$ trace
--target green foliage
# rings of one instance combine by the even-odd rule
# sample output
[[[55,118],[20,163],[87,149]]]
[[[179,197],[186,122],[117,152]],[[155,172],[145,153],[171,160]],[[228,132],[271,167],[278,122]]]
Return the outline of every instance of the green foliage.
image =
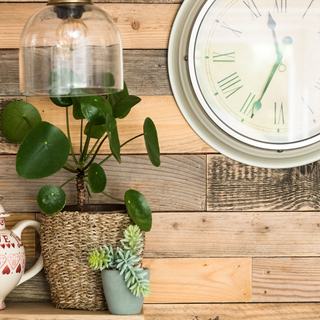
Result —
[[[105,192],[107,180],[105,172],[101,165],[112,156],[121,164],[121,148],[128,143],[144,135],[146,147],[151,163],[156,166],[160,166],[160,154],[157,134],[155,126],[150,118],[146,119],[143,128],[143,132],[120,145],[117,122],[127,116],[132,108],[140,102],[140,98],[129,94],[125,82],[123,91],[108,94],[107,99],[101,96],[97,96],[93,91],[72,87],[79,79],[78,75],[67,68],[55,68],[51,73],[49,80],[52,86],[51,101],[59,107],[63,107],[66,113],[67,135],[54,125],[47,122],[43,122],[39,113],[35,107],[25,102],[18,101],[8,104],[2,113],[1,122],[2,132],[9,142],[21,144],[17,154],[16,163],[16,169],[19,175],[28,179],[38,179],[51,176],[62,168],[73,174],[69,179],[58,187],[52,186],[46,186],[39,191],[37,201],[41,209],[48,214],[54,214],[60,211],[66,202],[65,194],[61,188],[68,183],[76,178],[82,179],[86,184],[87,192],[100,193],[114,200],[125,203],[130,217],[143,231],[150,231],[152,223],[152,213],[145,197],[136,190],[128,190],[122,199],[115,198]],[[69,108],[72,104],[74,120],[79,120],[80,148],[79,158],[75,155],[70,135]],[[104,143],[109,143],[111,153],[97,163],[96,159]],[[105,74],[105,83],[114,84],[113,74]],[[70,151],[73,159],[73,163],[68,162]],[[62,83],[63,87],[61,93],[56,90]],[[79,204],[79,211],[83,208]]]
[[[120,271],[120,275],[124,275],[124,279],[128,287],[133,294],[138,297],[142,296],[147,297],[151,290],[149,281],[143,277],[145,277],[146,273],[139,263],[141,259],[139,256],[142,252],[143,242],[142,234],[139,228],[136,225],[127,227],[124,233],[124,239],[120,240],[124,248],[118,248],[114,251],[112,247],[104,246],[104,249],[100,247],[100,252],[96,249],[89,253],[88,260],[91,268],[95,270],[98,269],[102,270],[106,268],[115,268]]]

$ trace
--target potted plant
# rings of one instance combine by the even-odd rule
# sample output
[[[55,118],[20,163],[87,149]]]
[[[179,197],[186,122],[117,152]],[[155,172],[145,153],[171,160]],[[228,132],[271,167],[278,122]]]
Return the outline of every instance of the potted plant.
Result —
[[[73,175],[59,186],[47,185],[41,188],[37,196],[37,202],[43,213],[41,217],[40,240],[46,275],[50,286],[52,299],[57,307],[96,310],[105,310],[106,306],[101,285],[100,275],[92,270],[86,262],[86,253],[104,244],[118,247],[124,231],[129,225],[136,224],[143,232],[150,231],[152,224],[152,213],[147,201],[141,193],[132,189],[126,191],[123,199],[116,198],[105,192],[107,178],[102,164],[113,156],[121,164],[121,148],[133,140],[143,136],[150,161],[156,167],[160,165],[160,153],[156,128],[150,117],[145,119],[142,133],[121,144],[118,137],[117,121],[126,117],[132,108],[140,102],[140,98],[129,94],[125,83],[124,90],[117,93],[110,94],[105,98],[101,96],[65,97],[50,98],[59,107],[65,108],[66,114],[67,135],[51,123],[43,121],[37,109],[29,103],[18,101],[8,104],[2,113],[1,120],[2,133],[10,143],[21,143],[16,158],[16,169],[18,174],[27,179],[39,179],[50,176],[62,169]],[[94,192],[123,203],[122,207],[114,206],[116,210],[107,214],[100,212],[93,213],[86,209],[86,191],[89,198]],[[80,133],[80,155],[76,155],[71,141],[68,109],[73,105],[73,117],[79,121]],[[77,210],[60,212],[65,206],[67,200],[63,187],[72,181],[76,181],[77,197]],[[102,145],[108,141],[111,154],[97,162],[97,156]],[[70,151],[73,163],[68,162]],[[90,140],[95,143],[90,147]],[[83,134],[87,139],[82,140]]]
[[[111,246],[104,246],[104,248],[96,249],[89,253],[88,259],[90,266],[93,270],[98,270],[102,271],[102,279],[105,297],[107,302],[110,313],[121,315],[132,315],[141,313],[144,298],[148,296],[150,292],[150,270],[142,268],[140,263],[141,257],[138,257],[141,253],[143,245],[143,238],[138,225],[129,225],[124,233],[124,237],[121,241],[122,248],[118,247],[115,249]]]

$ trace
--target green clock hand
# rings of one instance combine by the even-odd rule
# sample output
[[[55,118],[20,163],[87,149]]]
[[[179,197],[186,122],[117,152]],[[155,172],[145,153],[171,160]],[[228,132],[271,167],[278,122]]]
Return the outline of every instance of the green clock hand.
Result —
[[[275,63],[268,79],[261,96],[259,100],[254,103],[253,107],[253,112],[251,118],[253,118],[253,117],[256,113],[262,106],[262,105],[261,101],[271,82],[275,74],[278,67],[281,63],[283,59],[285,51],[288,45],[291,45],[293,41],[291,37],[285,37],[283,41],[284,47],[281,53],[278,55],[276,63]]]
[[[275,31],[276,24],[269,11],[269,14],[268,27],[272,30],[273,34],[274,41],[276,49],[277,55],[280,55],[281,54],[278,42]]]

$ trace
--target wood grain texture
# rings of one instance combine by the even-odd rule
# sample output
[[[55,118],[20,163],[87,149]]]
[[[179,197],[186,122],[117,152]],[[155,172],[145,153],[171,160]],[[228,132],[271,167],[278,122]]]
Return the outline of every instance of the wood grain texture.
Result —
[[[268,169],[255,167],[243,164],[232,160],[222,155],[208,155],[208,198],[207,207],[208,211],[303,211],[320,210],[319,184],[320,178],[320,173],[319,162],[295,168],[287,169]]]
[[[143,265],[151,270],[151,276],[150,281],[152,290],[148,298],[146,298],[145,303],[175,303],[218,302],[247,302],[251,301],[251,259],[247,258],[211,259],[207,258],[197,259],[187,258],[189,259],[145,259]]]
[[[107,12],[116,23],[119,29],[121,35],[122,43],[124,49],[166,49],[168,44],[169,36],[173,22],[180,5],[174,4],[116,3],[109,3],[103,4],[101,3],[96,5]],[[20,35],[25,24],[31,16],[38,10],[46,6],[44,3],[0,3],[0,48],[19,48]]]
[[[124,78],[128,87],[130,94],[137,95],[172,95],[167,70],[167,50],[123,50],[124,74]],[[0,50],[0,95],[5,96],[16,96],[20,95],[19,86],[19,73],[18,50]]]
[[[35,258],[35,229],[30,227],[28,227],[23,231],[22,235],[21,240],[24,245],[27,259],[30,259]],[[10,230],[13,227],[19,222],[23,220],[35,220],[35,214],[29,213],[10,213],[10,217],[7,217],[5,220],[6,228]],[[6,210],[10,211],[10,208],[6,208]]]
[[[161,156],[162,163],[159,168],[154,167],[150,162],[147,156],[123,156],[121,166],[113,158],[106,162],[103,166],[105,168],[108,181],[107,186],[105,191],[110,194],[116,197],[123,198],[125,191],[132,188],[141,192],[147,199],[153,211],[191,211],[204,210],[206,198],[206,156],[186,155],[176,156]],[[62,170],[51,177],[38,180],[27,180],[18,176],[15,169],[15,156],[0,156],[0,190],[4,197],[3,203],[4,207],[11,212],[39,212],[36,200],[37,193],[42,186],[48,184],[60,185],[73,175],[69,172]],[[72,182],[64,187],[68,200],[67,204],[76,204],[76,192],[75,183]],[[94,195],[90,203],[108,203],[109,199],[102,195]],[[99,157],[96,162],[103,159]]]
[[[52,303],[9,303],[6,309],[2,311],[0,315],[0,319],[13,320],[71,320],[81,319],[86,320],[98,319],[109,320],[115,320],[119,319],[119,315],[112,315],[107,311],[88,311],[82,310],[60,309],[56,309]],[[145,320],[142,309],[140,315],[122,315],[120,319],[127,320]]]
[[[320,301],[320,257],[314,258],[257,258],[253,259],[253,302],[303,302]]]
[[[121,143],[122,143],[143,132],[143,124],[145,119],[149,117],[153,120],[157,128],[161,153],[193,153],[214,152],[214,150],[201,140],[189,126],[181,114],[173,96],[141,96],[142,100],[139,104],[132,109],[128,117],[122,120],[118,119],[118,130]],[[66,133],[65,109],[55,106],[49,98],[28,98],[27,101],[36,107],[39,111],[43,120],[51,123],[59,127]],[[146,154],[146,150],[144,138],[142,137],[126,145],[121,151],[124,154]],[[80,129],[80,121],[74,120],[72,116],[72,107],[69,113],[71,135],[73,144],[75,147],[75,152],[79,153],[80,139],[79,131]],[[100,154],[110,153],[107,141],[104,146],[100,149]],[[6,153],[7,148],[12,153],[12,148],[7,147],[8,144],[3,144],[2,150]]]
[[[183,0],[96,0],[98,1],[94,1],[94,3],[106,3],[104,2],[111,3],[136,3],[155,4],[178,4],[183,2]],[[43,0],[0,0],[0,4],[1,2],[14,3],[22,3],[26,2],[30,3],[35,2],[46,2]]]
[[[157,213],[153,215],[153,228],[146,236],[146,244],[145,257],[159,258],[176,257],[233,257],[237,256],[242,257],[295,256],[320,256],[320,217],[318,212],[270,213],[248,212],[225,212],[221,213],[203,212],[181,213]]]
[[[184,304],[170,305],[158,304],[145,305],[144,308],[145,319],[148,320],[291,320],[295,319],[304,320],[319,320],[320,316],[320,304],[312,303],[306,303],[300,304],[296,303],[270,304],[264,304],[259,304],[194,304],[188,305]]]

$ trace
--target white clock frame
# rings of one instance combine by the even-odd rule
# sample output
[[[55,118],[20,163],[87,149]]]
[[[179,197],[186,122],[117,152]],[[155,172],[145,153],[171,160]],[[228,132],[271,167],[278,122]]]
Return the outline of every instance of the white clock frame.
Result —
[[[268,168],[287,168],[304,165],[320,159],[320,143],[319,141],[309,145],[293,149],[286,149],[274,150],[255,147],[237,139],[222,129],[210,119],[196,96],[190,77],[188,58],[190,39],[195,22],[202,8],[208,0],[184,0],[176,17],[170,36],[168,52],[168,68],[170,81],[174,96],[181,112],[190,126],[199,136],[203,140],[209,145],[218,151],[232,159],[251,165]]]

